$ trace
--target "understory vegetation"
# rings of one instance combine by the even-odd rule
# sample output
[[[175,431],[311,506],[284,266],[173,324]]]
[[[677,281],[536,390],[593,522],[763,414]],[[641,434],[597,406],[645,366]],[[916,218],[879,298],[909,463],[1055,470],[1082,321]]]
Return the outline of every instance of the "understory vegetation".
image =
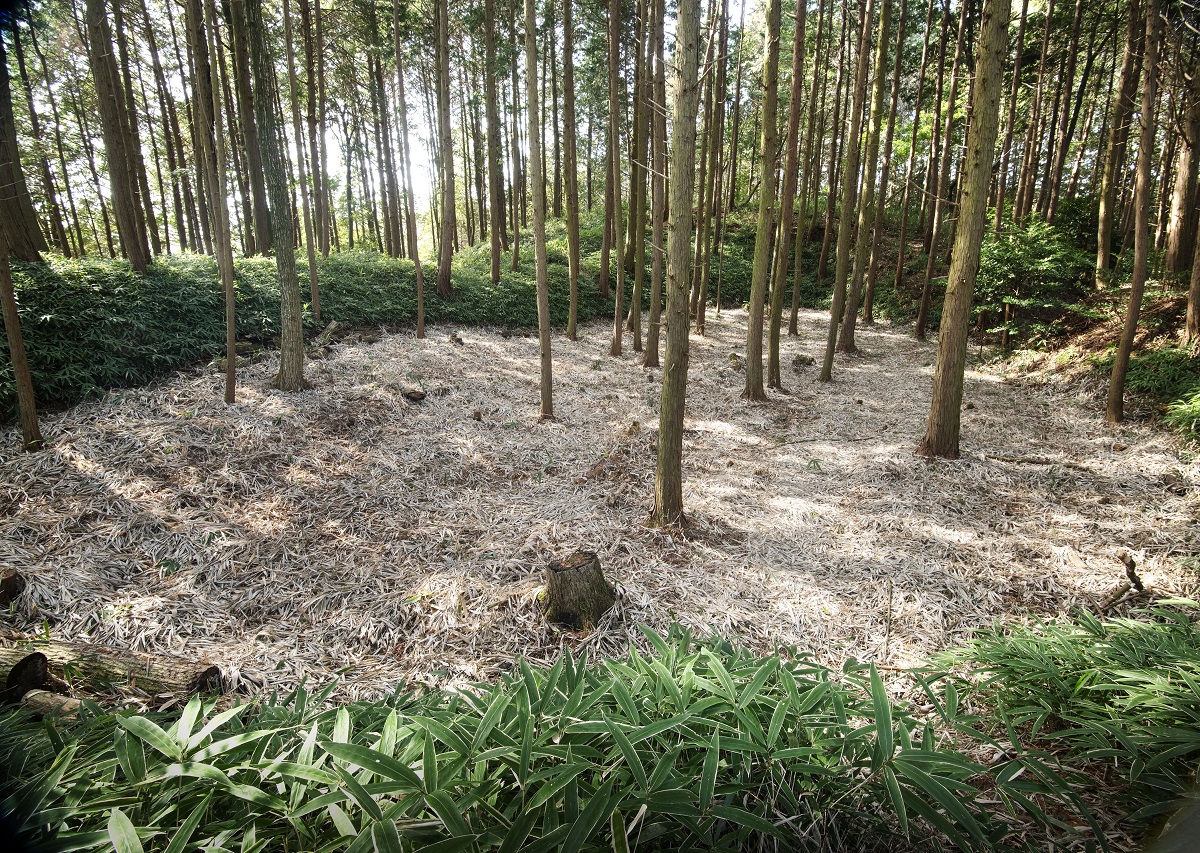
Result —
[[[895,850],[936,833],[965,850],[1044,849],[1055,843],[1107,844],[1086,795],[1099,789],[1107,812],[1144,831],[1152,818],[1176,807],[1191,784],[1200,750],[1200,636],[1191,602],[1162,602],[1136,620],[1079,616],[1067,623],[993,630],[909,676],[916,680],[912,702],[893,699],[876,668],[851,661],[839,673],[791,649],[760,658],[718,639],[698,643],[678,628],[665,638],[647,633],[654,652],[594,664],[565,652],[550,669],[522,663],[501,683],[329,707],[328,692],[296,692],[222,710],[197,698],[174,713],[108,713],[89,703],[80,721],[34,723],[21,711],[0,722],[0,753],[10,794],[0,809],[39,850],[335,850],[526,850],[745,849],[774,837],[791,850]]]

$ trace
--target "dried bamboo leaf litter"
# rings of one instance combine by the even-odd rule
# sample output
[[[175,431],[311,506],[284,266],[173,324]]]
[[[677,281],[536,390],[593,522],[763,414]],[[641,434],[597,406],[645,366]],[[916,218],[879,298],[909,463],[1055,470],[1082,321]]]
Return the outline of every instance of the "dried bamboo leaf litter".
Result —
[[[640,368],[640,354],[607,357],[607,323],[584,327],[577,344],[555,337],[556,422],[537,422],[537,339],[474,329],[461,332],[462,347],[449,342],[449,328],[384,336],[375,344],[336,344],[329,358],[307,364],[312,389],[288,395],[267,387],[276,366],[269,361],[242,370],[238,404],[224,406],[217,373],[191,370],[148,388],[122,390],[43,420],[51,450],[24,455],[11,428],[0,436],[0,565],[21,568],[30,584],[5,619],[7,628],[120,647],[210,658],[248,690],[340,678],[341,697],[379,696],[400,685],[452,684],[494,677],[521,656],[548,661],[566,644],[612,655],[641,640],[638,622],[662,631],[671,621],[735,637],[758,649],[795,644],[834,664],[852,656],[906,665],[996,619],[1055,614],[1100,600],[1124,578],[1119,548],[1137,553],[1143,580],[1167,593],[1194,594],[1197,580],[1180,564],[1196,551],[1197,469],[1172,437],[1137,424],[1110,429],[1100,420],[1099,383],[1014,380],[987,368],[967,372],[961,461],[928,461],[914,454],[928,408],[934,346],[884,327],[859,331],[862,355],[838,357],[834,384],[819,385],[814,366],[789,367],[798,353],[818,354],[828,316],[806,311],[800,337],[783,340],[785,394],[757,406],[739,400],[746,314],[734,310],[709,320],[707,338],[693,336],[685,440],[685,503],[693,525],[684,537],[643,527],[652,498],[660,371]],[[596,632],[582,637],[542,626],[536,599],[545,563],[580,548],[595,550],[622,595]],[[418,406],[400,393],[415,383],[429,394]]]

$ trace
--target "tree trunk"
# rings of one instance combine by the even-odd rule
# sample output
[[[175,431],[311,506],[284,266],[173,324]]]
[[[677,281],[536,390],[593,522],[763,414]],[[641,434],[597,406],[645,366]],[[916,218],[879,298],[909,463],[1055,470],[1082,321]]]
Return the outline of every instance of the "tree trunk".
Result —
[[[495,27],[495,0],[485,0],[484,48],[485,114],[487,125],[487,156],[490,215],[490,280],[494,286],[500,283],[500,257],[502,249],[501,232],[505,208],[500,146],[500,131],[496,74]],[[393,0],[394,5],[398,5],[399,0]]]
[[[1186,94],[1187,108],[1181,111],[1187,118],[1181,123],[1183,132],[1177,154],[1175,181],[1171,198],[1170,218],[1167,230],[1166,265],[1169,272],[1178,273],[1190,268],[1194,249],[1195,224],[1198,217],[1195,205],[1200,147],[1200,73],[1193,67],[1191,91]]]
[[[802,109],[807,1],[797,2],[792,50],[792,63],[787,128],[784,145],[785,159],[780,196],[780,209],[771,292],[768,332],[768,363],[767,376],[768,386],[782,391],[780,368],[780,336],[792,231],[799,165],[799,122]],[[799,287],[799,266],[797,266],[792,289]],[[796,227],[798,241],[801,226]],[[801,210],[800,219],[804,218]]]
[[[395,52],[397,67],[397,87],[398,117],[400,132],[401,160],[406,189],[405,201],[407,226],[406,230],[409,255],[414,264],[414,270],[417,304],[417,339],[425,338],[424,295],[424,276],[418,247],[412,170],[413,166],[410,152],[407,110],[400,33],[399,0],[393,0],[393,11],[394,29],[396,33]],[[500,206],[495,215],[503,221],[503,190],[500,186]]]
[[[315,233],[310,207],[308,191],[309,182],[303,147],[303,131],[299,100],[299,90],[295,66],[292,32],[292,18],[289,0],[283,0],[284,40],[290,95],[294,136],[297,153],[300,181],[300,194],[302,201],[302,211],[309,275],[311,305],[314,318],[319,323],[321,319],[320,296],[317,272]]]
[[[660,408],[660,420],[655,487],[655,500],[650,522],[659,527],[682,525],[684,518],[682,491],[682,452],[686,386],[689,352],[688,288],[690,281],[688,266],[692,236],[692,206],[695,172],[696,115],[699,93],[698,59],[700,35],[699,0],[679,0],[676,34],[673,128],[674,139],[671,148],[669,222],[666,281],[667,295],[666,342]]]
[[[566,217],[570,303],[567,337],[571,340],[576,340],[578,311],[578,284],[580,269],[580,234],[575,95],[574,58],[573,6],[576,0],[564,0],[563,19],[564,36],[563,59],[563,108],[564,160],[566,191]]]
[[[457,232],[455,204],[456,200],[454,155],[450,111],[450,97],[449,28],[447,3],[435,3],[438,88],[437,97],[438,134],[442,176],[441,210],[441,241],[438,266],[437,293],[443,298],[450,298],[453,294],[451,275],[451,264]]]
[[[246,0],[222,0],[228,7],[233,54],[233,77],[236,101],[247,163],[248,182],[252,201],[253,233],[253,248],[247,250],[249,254],[267,254],[273,246],[273,219],[268,200],[268,192],[260,136],[269,133],[267,129],[259,126],[255,119],[259,87],[270,89],[273,85],[273,75],[264,78],[257,71],[252,73],[247,37],[248,24],[242,19]]]
[[[108,166],[108,175],[118,233],[126,255],[132,268],[142,274],[147,270],[150,254],[144,227],[139,227],[138,191],[136,176],[131,162],[130,141],[127,128],[130,117],[126,110],[117,65],[112,49],[112,36],[104,0],[86,0],[89,58],[96,90]]]
[[[39,428],[33,385],[26,355],[15,296],[9,261],[9,250],[7,244],[7,224],[0,220],[0,303],[7,340],[12,371],[17,393],[19,418],[22,434],[22,448],[27,451],[35,451],[44,448],[44,441]]]
[[[766,399],[763,378],[762,344],[766,290],[771,270],[771,248],[774,226],[777,150],[779,45],[781,22],[781,0],[768,0],[764,52],[761,153],[760,158],[760,191],[750,295],[743,399],[758,401]]]
[[[959,26],[948,97],[945,128],[942,140],[937,182],[935,192],[932,225],[929,233],[927,262],[915,332],[916,338],[924,341],[931,305],[933,280],[938,255],[940,236],[947,203],[949,176],[953,147],[952,138],[955,116],[955,106],[960,77],[961,60],[964,48],[966,27],[970,11],[969,0],[960,10]]]
[[[707,197],[709,201],[709,215],[704,218],[704,253],[701,270],[700,292],[695,311],[697,333],[704,335],[712,266],[711,257],[714,249],[723,250],[724,196],[724,145],[725,112],[727,89],[728,0],[721,0],[719,11],[717,55],[715,78],[712,89],[712,108],[708,150],[709,170]],[[656,104],[665,102],[665,92],[655,94]],[[660,141],[665,148],[666,142],[665,127],[661,131]],[[663,169],[666,164],[664,151]],[[662,112],[664,107],[656,110]]]
[[[1024,38],[1027,19],[1029,0],[1022,0],[1014,57],[1012,77],[1004,139],[1001,151],[1001,162],[997,180],[994,227],[997,234],[1001,231],[1011,150],[1017,114],[1017,104],[1020,92]]]
[[[608,132],[610,169],[610,196],[612,238],[611,242],[612,250],[617,254],[613,328],[610,355],[619,356],[622,351],[623,303],[625,279],[625,268],[621,255],[624,245],[621,232],[624,216],[621,203],[621,159],[619,125],[622,112],[622,101],[619,86],[621,23],[621,0],[609,0],[608,13],[608,78],[609,124]]]
[[[592,630],[616,601],[616,591],[605,579],[597,555],[593,552],[580,551],[565,560],[553,560],[547,568],[543,606],[545,618],[550,622],[565,625],[576,630]],[[527,9],[535,0],[526,0]]]
[[[546,237],[546,197],[542,189],[544,181],[537,73],[536,21],[535,0],[525,0],[525,45],[529,155],[533,171],[532,178],[535,189],[533,196],[533,221],[537,309],[539,333],[540,368],[540,420],[554,419]],[[548,601],[553,609],[563,606],[548,595]]]
[[[1158,99],[1157,82],[1157,70],[1159,49],[1159,17],[1157,0],[1145,0],[1146,23],[1144,65],[1145,78],[1141,106],[1139,147],[1136,172],[1134,254],[1133,271],[1128,308],[1121,339],[1116,352],[1109,388],[1105,419],[1110,425],[1119,423],[1124,420],[1123,399],[1124,387],[1138,321],[1144,288],[1148,273],[1149,233],[1149,214],[1153,190],[1152,159],[1156,132],[1155,111]]]
[[[262,160],[270,201],[271,231],[275,241],[275,252],[281,299],[281,340],[280,365],[275,384],[281,391],[301,390],[306,384],[303,373],[305,355],[302,322],[301,299],[295,264],[293,219],[287,187],[286,166],[280,144],[281,133],[271,89],[274,63],[262,17],[261,0],[232,0],[235,10],[235,20],[244,18],[256,84],[253,89],[255,118],[258,126]],[[244,3],[244,13],[239,13],[235,7]]]
[[[871,35],[874,16],[874,0],[868,0],[860,9],[858,49],[853,99],[842,179],[843,183],[839,217],[834,290],[825,352],[819,379],[822,383],[832,381],[832,370],[838,331],[845,305],[848,279],[850,274],[850,252],[853,235],[858,197],[858,178],[862,150],[858,143],[862,126],[868,75],[871,59]]]
[[[1118,91],[1112,106],[1111,128],[1102,171],[1097,232],[1096,286],[1101,287],[1111,264],[1112,233],[1114,224],[1118,190],[1123,178],[1126,148],[1144,48],[1145,22],[1139,0],[1130,0],[1128,8],[1128,25]]]
[[[650,130],[652,166],[652,201],[651,205],[652,239],[651,293],[643,367],[659,367],[659,348],[664,266],[663,234],[666,211],[665,180],[667,151],[665,104],[664,27],[665,0],[652,0],[653,38],[652,54],[654,59],[652,100],[655,106],[651,111]]]
[[[982,18],[966,152],[962,169],[959,220],[953,251],[933,382],[933,393],[925,437],[919,449],[924,455],[958,459],[960,421],[967,340],[972,298],[980,260],[980,250],[986,225],[988,196],[999,122],[999,105],[1003,79],[1003,68],[1011,0],[985,0]]]
[[[882,128],[882,118],[887,59],[888,36],[890,28],[891,0],[880,0],[882,6],[876,49],[871,117],[867,135],[861,199],[858,208],[857,235],[848,297],[837,349],[843,352],[852,353],[857,351],[854,335],[858,311],[872,243],[871,229],[875,218],[879,145]],[[886,187],[879,189],[880,196]]]

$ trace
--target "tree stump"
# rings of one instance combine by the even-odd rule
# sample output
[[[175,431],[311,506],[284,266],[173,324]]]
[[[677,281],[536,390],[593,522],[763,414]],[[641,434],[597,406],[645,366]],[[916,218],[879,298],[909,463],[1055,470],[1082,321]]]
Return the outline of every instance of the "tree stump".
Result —
[[[68,685],[50,672],[48,658],[40,651],[25,656],[14,665],[7,675],[3,691],[0,695],[0,702],[13,703],[20,701],[25,694],[32,690],[38,689],[64,693],[68,693]]]
[[[578,551],[565,560],[553,560],[546,569],[546,586],[543,603],[544,614],[547,621],[565,625],[578,630],[592,630],[604,613],[614,605],[616,598],[616,591],[605,579],[597,556],[594,552]]]
[[[17,598],[25,588],[26,582],[24,578],[16,569],[8,568],[0,570],[0,606],[5,608]]]

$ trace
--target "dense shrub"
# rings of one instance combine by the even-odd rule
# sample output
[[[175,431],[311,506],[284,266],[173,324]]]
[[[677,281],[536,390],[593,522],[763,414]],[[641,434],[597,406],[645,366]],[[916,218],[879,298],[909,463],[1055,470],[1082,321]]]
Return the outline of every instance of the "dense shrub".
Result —
[[[837,673],[793,653],[759,658],[718,641],[697,645],[680,631],[665,640],[649,634],[655,653],[590,665],[566,653],[552,668],[521,667],[501,684],[331,708],[305,691],[219,712],[196,699],[180,714],[95,713],[74,724],[34,725],[19,713],[0,721],[0,763],[7,764],[11,795],[0,807],[41,850],[143,850],[489,850],[756,849],[774,839],[781,849],[895,850],[903,836],[922,840],[937,831],[965,850],[1001,850],[1011,838],[1011,812],[1056,827],[1032,801],[1043,793],[1071,811],[1078,806],[1065,782],[1048,769],[1045,756],[1024,752],[984,767],[944,743],[931,726],[891,701],[876,670],[853,664]],[[958,742],[978,741],[977,732],[961,724]],[[938,705],[955,725],[952,697],[943,697]]]
[[[1012,228],[987,239],[982,246],[979,272],[976,285],[976,308],[991,317],[988,332],[1007,332],[1016,339],[1032,342],[1054,336],[1065,315],[1089,312],[1080,302],[1086,297],[1094,271],[1094,251],[1090,253],[1075,241],[1076,236],[1034,217],[1022,228]],[[1006,305],[1011,310],[1010,318],[1006,323],[1004,316]]]

